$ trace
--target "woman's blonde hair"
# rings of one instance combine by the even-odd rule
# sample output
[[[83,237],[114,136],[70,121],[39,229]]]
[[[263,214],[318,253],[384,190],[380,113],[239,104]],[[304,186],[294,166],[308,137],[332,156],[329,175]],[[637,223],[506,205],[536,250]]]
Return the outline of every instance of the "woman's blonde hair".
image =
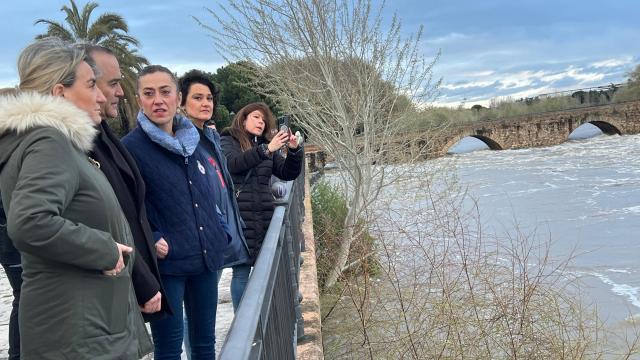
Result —
[[[76,79],[76,69],[81,62],[86,62],[95,70],[95,64],[89,57],[81,46],[75,46],[57,38],[51,37],[37,40],[26,47],[19,56],[17,65],[20,81],[18,88],[23,91],[34,91],[43,94],[50,94],[53,88],[57,84],[61,84],[66,87],[72,86]]]

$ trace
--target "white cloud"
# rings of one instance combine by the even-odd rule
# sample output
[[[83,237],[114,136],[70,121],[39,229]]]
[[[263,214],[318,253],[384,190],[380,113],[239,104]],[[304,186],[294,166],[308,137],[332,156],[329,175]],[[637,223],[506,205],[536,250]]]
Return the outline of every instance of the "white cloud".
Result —
[[[590,64],[591,67],[598,68],[606,68],[622,66],[630,64],[634,61],[632,56],[625,56],[623,57],[617,58],[613,58],[604,60]]]
[[[551,73],[543,76],[539,79],[543,82],[545,82],[549,83],[557,81],[564,79],[568,77],[568,73],[565,71],[561,72],[555,73]]]
[[[521,98],[534,97],[541,94],[546,94],[556,92],[559,90],[545,85],[539,87],[529,88],[518,92],[503,94],[494,98],[499,101],[502,100],[516,100]]]
[[[470,108],[475,105],[480,105],[485,107],[489,107],[491,105],[492,99],[479,98],[477,99],[472,99],[452,101],[447,101],[445,98],[441,101],[434,101],[428,104],[428,106],[438,107],[454,108],[458,108],[462,105],[463,108]],[[427,107],[427,106],[423,106],[423,108]]]
[[[495,80],[488,80],[486,81],[465,82],[463,83],[449,84],[445,83],[441,85],[441,89],[442,88],[449,90],[466,89],[470,88],[485,87],[489,86],[495,83]]]
[[[581,82],[590,82],[599,81],[605,78],[605,74],[601,73],[593,73],[595,72],[587,73],[582,73],[581,70],[583,69],[570,69],[567,73],[568,76],[572,78]]]
[[[425,40],[426,43],[439,45],[458,41],[470,39],[472,37],[471,36],[464,34],[456,32],[452,32],[443,36],[433,38],[429,38]]]
[[[544,71],[539,71],[533,72],[529,70],[511,74],[506,74],[499,80],[500,84],[499,89],[509,89],[523,87],[532,85],[535,81],[546,75]]]
[[[482,71],[468,72],[462,73],[462,76],[469,77],[484,77],[493,75],[496,72],[493,70],[484,70]]]
[[[571,66],[563,71],[557,72],[543,71],[545,70],[532,71],[528,70],[510,74],[505,74],[497,77],[499,84],[498,89],[504,90],[520,88],[535,85],[540,82],[549,84],[558,81],[569,78],[577,81],[581,83],[601,81],[606,77],[606,73],[592,72],[584,72],[584,68],[575,68]]]
[[[551,73],[547,73],[547,75],[542,76],[539,80],[543,82],[553,82],[568,78],[576,80],[580,82],[588,82],[599,81],[605,78],[608,74],[596,72],[584,72],[584,68],[575,68],[571,66],[565,70],[561,72]]]

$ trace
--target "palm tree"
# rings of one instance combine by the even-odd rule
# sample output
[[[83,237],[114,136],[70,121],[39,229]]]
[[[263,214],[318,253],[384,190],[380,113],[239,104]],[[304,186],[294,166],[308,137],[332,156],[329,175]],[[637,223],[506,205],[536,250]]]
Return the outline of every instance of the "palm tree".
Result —
[[[67,41],[97,44],[105,47],[113,51],[119,61],[123,78],[122,85],[124,92],[124,101],[120,103],[120,133],[127,133],[130,128],[130,119],[133,119],[138,110],[135,98],[135,81],[137,72],[149,63],[147,59],[137,53],[139,42],[136,38],[128,34],[128,25],[122,16],[114,13],[103,13],[91,24],[90,19],[93,11],[100,5],[95,2],[88,2],[80,11],[74,0],[70,0],[70,6],[64,5],[60,10],[66,14],[65,24],[53,20],[41,19],[36,20],[34,24],[44,24],[48,26],[46,33],[36,36],[36,39],[47,37],[57,37]]]

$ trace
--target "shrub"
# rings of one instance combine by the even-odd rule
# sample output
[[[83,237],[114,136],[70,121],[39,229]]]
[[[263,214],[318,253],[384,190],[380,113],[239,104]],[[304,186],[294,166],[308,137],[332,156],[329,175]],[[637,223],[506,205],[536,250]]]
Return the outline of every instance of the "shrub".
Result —
[[[318,278],[319,287],[324,289],[324,284],[330,270],[335,261],[335,257],[343,232],[345,219],[347,215],[347,203],[339,189],[325,181],[319,180],[312,189],[312,197],[313,225],[316,244],[316,251]],[[375,239],[365,230],[361,236],[352,243],[348,264],[349,270],[347,276],[356,275],[366,270],[370,274],[376,273],[377,261],[373,254],[375,246]],[[360,221],[357,226],[365,226],[364,222]]]

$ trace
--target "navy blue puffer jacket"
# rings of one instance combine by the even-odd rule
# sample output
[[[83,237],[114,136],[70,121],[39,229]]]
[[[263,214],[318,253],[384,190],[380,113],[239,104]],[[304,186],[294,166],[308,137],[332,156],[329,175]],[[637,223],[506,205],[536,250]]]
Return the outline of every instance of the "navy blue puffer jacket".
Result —
[[[156,241],[162,237],[168,242],[169,252],[166,258],[158,261],[160,273],[170,275],[189,275],[201,273],[206,270],[215,271],[222,267],[224,260],[224,251],[229,243],[230,239],[216,211],[215,192],[210,178],[215,172],[208,160],[206,150],[199,143],[192,155],[182,156],[168,150],[152,140],[140,125],[124,138],[122,142],[135,160],[146,185],[145,202],[149,221]]]

